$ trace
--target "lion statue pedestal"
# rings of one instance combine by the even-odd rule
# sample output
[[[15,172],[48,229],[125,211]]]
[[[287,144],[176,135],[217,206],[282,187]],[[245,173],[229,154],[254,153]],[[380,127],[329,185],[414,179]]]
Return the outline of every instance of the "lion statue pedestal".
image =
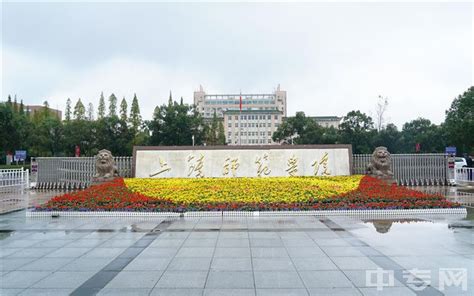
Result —
[[[376,148],[373,153],[371,160],[366,170],[366,174],[373,177],[383,180],[390,184],[396,183],[393,177],[394,175],[391,169],[391,156],[386,147],[381,146]]]
[[[119,176],[118,170],[115,164],[112,154],[109,150],[104,149],[99,151],[95,158],[96,160],[96,173],[92,180],[93,184],[97,184],[106,182],[110,181]]]

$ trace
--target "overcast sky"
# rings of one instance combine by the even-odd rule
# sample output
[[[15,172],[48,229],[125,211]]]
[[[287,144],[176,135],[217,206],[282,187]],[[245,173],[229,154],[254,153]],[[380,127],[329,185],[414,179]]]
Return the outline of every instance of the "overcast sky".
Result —
[[[343,115],[354,108],[373,115],[378,94],[389,97],[388,118],[399,126],[405,122],[422,116],[440,124],[453,98],[473,85],[472,71],[473,11],[471,3],[388,3],[336,4],[324,3],[290,4],[215,3],[211,4],[129,3],[50,3],[34,4],[2,3],[2,99],[14,94],[28,104],[40,104],[47,99],[51,107],[63,110],[68,96],[75,102],[79,97],[86,103],[97,104],[101,91],[107,96],[113,92],[120,100],[124,95],[128,100],[137,92],[144,118],[149,119],[155,106],[166,102],[171,89],[175,98],[183,97],[185,102],[192,103],[193,93],[201,84],[208,93],[270,93],[279,85],[288,92],[288,115],[303,110],[309,115]]]

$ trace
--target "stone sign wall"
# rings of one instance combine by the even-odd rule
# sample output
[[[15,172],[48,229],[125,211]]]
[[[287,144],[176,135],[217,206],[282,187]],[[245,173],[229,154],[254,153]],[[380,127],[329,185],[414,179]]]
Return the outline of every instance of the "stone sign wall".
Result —
[[[324,176],[351,175],[352,154],[351,145],[293,145],[291,146],[221,146],[167,147],[159,146],[155,147],[145,146],[135,146],[133,154],[134,176],[140,178],[189,178],[212,177],[267,177],[290,176]]]

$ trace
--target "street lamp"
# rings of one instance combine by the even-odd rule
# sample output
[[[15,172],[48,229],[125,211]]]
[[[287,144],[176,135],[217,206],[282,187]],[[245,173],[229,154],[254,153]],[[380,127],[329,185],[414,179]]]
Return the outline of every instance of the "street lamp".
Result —
[[[195,138],[193,134],[192,137],[192,146],[195,146]]]

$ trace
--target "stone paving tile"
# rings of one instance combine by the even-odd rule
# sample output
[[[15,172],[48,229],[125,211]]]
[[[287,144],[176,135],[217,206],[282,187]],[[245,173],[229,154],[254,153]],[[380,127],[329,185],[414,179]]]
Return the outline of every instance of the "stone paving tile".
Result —
[[[190,232],[163,232],[159,237],[158,239],[162,240],[165,239],[185,239],[189,236]]]
[[[19,268],[28,264],[37,259],[35,258],[2,258],[0,262],[2,271],[11,271],[19,269]]]
[[[227,247],[238,247],[249,248],[250,246],[249,239],[241,238],[222,238],[220,237],[217,242],[216,248]]]
[[[177,248],[152,248],[148,247],[139,254],[136,259],[157,258],[173,258],[176,254],[178,250]]]
[[[304,257],[309,258],[318,257],[323,256],[321,257],[326,257],[326,256],[322,250],[318,247],[288,247],[287,250],[290,257]]]
[[[158,281],[162,275],[164,271],[122,271],[103,288],[145,288],[152,289]]]
[[[106,239],[79,239],[77,240],[71,241],[71,242],[64,246],[64,248],[76,248],[87,247],[91,248],[92,247],[96,247],[106,242],[108,240]]]
[[[22,248],[8,256],[8,258],[39,258],[51,253],[56,250],[58,249],[56,248]],[[4,250],[2,250],[3,254]]]
[[[338,238],[315,238],[314,240],[317,245],[322,246],[331,246],[346,247],[350,247],[351,245],[346,240]]]
[[[66,240],[49,240],[45,241],[41,241],[34,245],[34,248],[59,248],[71,243],[74,241]]]
[[[375,288],[360,288],[360,290],[364,296],[371,296],[375,295],[380,296],[401,296],[399,295],[408,296],[413,296],[418,295],[407,287],[391,287],[389,288],[383,288],[383,290],[379,291]]]
[[[297,270],[305,271],[314,270],[337,270],[338,268],[329,257],[318,257],[312,258],[298,257],[296,258],[292,258],[292,260]]]
[[[203,248],[195,247],[182,247],[175,256],[179,258],[182,257],[212,257],[214,252],[214,247],[201,247]]]
[[[255,290],[253,289],[208,289],[206,288],[203,293],[203,296],[255,296]]]
[[[259,258],[270,258],[285,257],[289,257],[288,253],[286,249],[287,248],[251,248],[251,253],[252,257]]]
[[[27,288],[31,286],[37,282],[51,274],[51,272],[47,271],[13,271],[3,276],[1,284],[3,289],[8,288]]]
[[[307,290],[305,289],[256,289],[256,295],[259,296],[307,296],[309,295]]]
[[[211,262],[212,257],[208,257],[204,258],[174,258],[169,265],[167,269],[170,270],[198,270],[205,271],[209,270]]]
[[[162,270],[166,270],[167,267],[171,260],[170,258],[149,258],[147,259],[136,259],[129,263],[124,269],[124,271],[145,271]]]
[[[299,273],[306,287],[310,288],[333,287],[352,287],[353,285],[341,271],[335,271],[332,270],[328,271],[300,271]]]
[[[252,269],[252,260],[249,258],[228,258],[230,257],[222,258],[215,258],[217,257],[213,258],[211,266],[211,270],[222,271],[251,271]]]
[[[28,240],[19,239],[15,240],[12,240],[2,245],[2,248],[22,248],[31,247],[39,242],[40,241],[34,240]]]
[[[337,266],[342,270],[363,270],[376,269],[380,267],[367,257],[332,257],[332,259]]]
[[[77,258],[63,266],[63,267],[59,269],[62,271],[98,271],[105,267],[105,266],[113,260],[112,258]]]
[[[253,269],[256,271],[295,271],[295,268],[292,262],[293,261],[288,258],[254,258],[253,261]]]
[[[116,257],[126,250],[126,248],[103,248],[99,247],[91,250],[82,257],[87,258],[112,258]]]
[[[147,296],[151,293],[151,289],[136,288],[105,288],[101,290],[100,290],[97,295],[100,296]]]
[[[17,295],[23,291],[25,290],[23,289],[5,288],[0,287],[0,295],[5,296],[12,296]]]
[[[166,271],[158,282],[156,287],[161,288],[204,288],[208,272],[206,271]]]
[[[244,239],[248,240],[249,238],[249,232],[244,231],[240,232],[241,231],[236,232],[232,231],[233,232],[221,232],[219,236],[219,239]]]
[[[189,238],[183,243],[182,247],[213,247],[216,245],[217,239],[213,238],[203,239],[189,239]]]
[[[256,288],[304,288],[303,282],[301,280],[297,272],[283,271],[254,271],[255,282]]]
[[[94,249],[90,248],[60,248],[55,251],[50,253],[45,256],[47,258],[74,258],[79,257]]]
[[[91,271],[83,272],[76,272],[78,271],[71,272],[67,271],[61,272],[63,271],[59,271],[53,273],[47,277],[34,284],[31,288],[76,288],[78,287],[92,276],[96,272],[89,272]]]
[[[171,288],[173,289],[165,288],[155,288],[151,291],[150,296],[202,296],[203,292],[203,289],[183,288]]]
[[[251,254],[251,252],[250,248],[242,248],[227,247],[223,248],[216,248],[215,250],[214,257],[217,258],[250,258]]]
[[[308,291],[310,296],[360,296],[362,295],[360,291],[356,288],[309,288]],[[401,296],[403,295],[398,295]]]
[[[283,238],[282,241],[283,245],[287,247],[318,247],[316,243],[312,240],[309,238]]]
[[[149,247],[179,247],[183,244],[185,240],[184,238],[174,239],[164,239],[158,238],[149,245]]]
[[[254,247],[283,247],[283,243],[280,238],[264,239],[251,238],[250,241],[251,246]]]
[[[253,273],[249,271],[210,271],[206,283],[205,288],[224,288],[237,289],[254,288],[254,284]]]
[[[6,248],[0,247],[1,252],[0,253],[0,258],[8,257],[16,252],[23,250],[25,249],[21,248]]]
[[[346,247],[326,246],[321,246],[321,248],[328,256],[333,257],[348,257],[359,256],[364,257],[365,255],[360,252],[357,248],[353,247]]]
[[[191,232],[189,236],[188,235],[188,239],[217,239],[219,232]]]
[[[74,260],[74,258],[47,258],[43,257],[29,263],[18,268],[18,270],[31,271],[55,271],[61,268],[70,262]]]

